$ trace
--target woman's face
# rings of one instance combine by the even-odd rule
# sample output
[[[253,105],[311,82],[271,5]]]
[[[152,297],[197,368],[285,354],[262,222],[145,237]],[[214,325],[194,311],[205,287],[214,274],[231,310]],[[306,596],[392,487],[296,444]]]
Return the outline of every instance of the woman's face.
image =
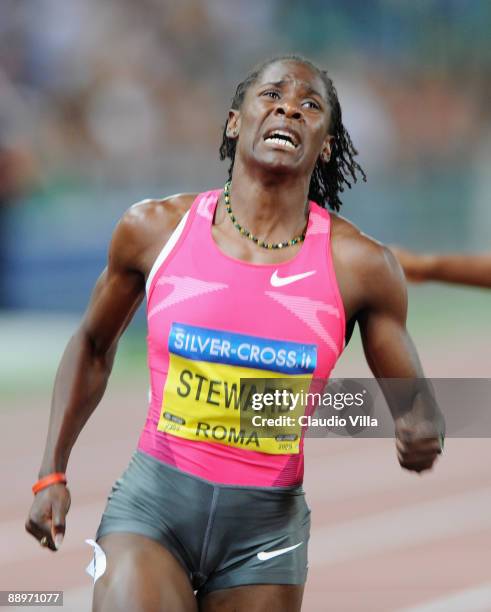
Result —
[[[320,76],[307,65],[291,60],[281,60],[268,66],[247,91],[240,110],[230,110],[227,134],[230,138],[236,130],[238,139],[236,154],[241,156],[245,163],[251,163],[268,169],[274,173],[311,175],[319,155],[329,159],[333,137],[328,134],[330,119],[330,112],[325,85]]]

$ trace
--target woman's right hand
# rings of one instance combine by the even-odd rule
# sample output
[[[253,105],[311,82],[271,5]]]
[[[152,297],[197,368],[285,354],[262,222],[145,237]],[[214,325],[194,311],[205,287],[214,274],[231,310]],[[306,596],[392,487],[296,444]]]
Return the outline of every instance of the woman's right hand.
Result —
[[[65,532],[65,521],[71,502],[71,498],[69,490],[65,484],[58,483],[47,487],[36,494],[29,513],[25,526],[26,530],[41,543],[44,537],[46,543],[42,545],[54,551],[60,548]]]

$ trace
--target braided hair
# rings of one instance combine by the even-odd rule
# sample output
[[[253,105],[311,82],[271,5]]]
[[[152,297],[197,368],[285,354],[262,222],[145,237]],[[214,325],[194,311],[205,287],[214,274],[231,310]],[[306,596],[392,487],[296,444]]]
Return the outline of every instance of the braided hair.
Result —
[[[283,55],[269,60],[262,64],[254,70],[238,85],[231,104],[232,109],[239,110],[243,102],[248,88],[254,83],[267,67],[279,61],[294,61],[307,65],[320,76],[326,88],[328,101],[331,111],[331,121],[329,131],[334,138],[331,156],[328,162],[323,161],[319,155],[311,177],[308,197],[324,207],[338,211],[342,203],[339,197],[339,193],[344,191],[345,186],[350,187],[356,182],[359,174],[366,183],[366,174],[354,158],[359,154],[342,122],[342,113],[336,90],[331,79],[325,70],[321,70],[305,58],[295,55]],[[228,171],[229,180],[231,181],[236,149],[236,139],[229,138],[226,133],[228,118],[223,129],[223,138],[219,151],[221,160],[231,159]]]

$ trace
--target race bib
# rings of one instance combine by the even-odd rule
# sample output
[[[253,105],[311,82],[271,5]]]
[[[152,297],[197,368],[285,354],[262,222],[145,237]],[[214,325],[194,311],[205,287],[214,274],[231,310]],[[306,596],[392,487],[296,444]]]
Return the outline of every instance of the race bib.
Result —
[[[275,380],[282,390],[286,388],[293,393],[307,392],[317,363],[317,345],[289,342],[174,323],[169,333],[169,367],[163,395],[162,408],[157,430],[190,440],[214,442],[234,447],[274,454],[298,454],[302,427],[289,427],[284,431],[276,427],[270,437],[264,427],[254,425],[253,417],[262,414],[253,408],[253,399],[257,394],[275,390]],[[291,408],[279,404],[268,408],[268,415],[281,414],[298,417],[301,407],[292,413]]]

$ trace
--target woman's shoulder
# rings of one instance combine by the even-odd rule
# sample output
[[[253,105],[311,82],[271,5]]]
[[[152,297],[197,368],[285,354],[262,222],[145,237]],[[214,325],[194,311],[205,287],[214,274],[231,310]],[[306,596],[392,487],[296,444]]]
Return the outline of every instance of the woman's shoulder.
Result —
[[[333,256],[341,263],[349,267],[352,273],[358,271],[372,275],[376,273],[380,274],[393,271],[397,273],[399,268],[393,255],[389,248],[381,242],[365,233],[354,224],[338,214],[330,213],[332,224],[332,231],[331,235]]]
[[[185,214],[191,207],[198,194],[192,193],[182,193],[173,195],[160,199],[147,199],[137,202],[127,209],[119,221],[113,233],[110,250],[111,254],[123,260],[127,267],[131,267],[145,272],[154,260],[160,250],[167,241]]]
[[[191,207],[198,194],[194,193],[179,193],[160,199],[145,199],[135,203],[126,211],[121,220],[130,224],[156,226],[177,225],[183,216]]]
[[[119,223],[128,232],[136,239],[138,235],[149,236],[156,234],[162,235],[174,230],[177,226],[184,215],[191,207],[198,194],[194,193],[183,193],[173,195],[160,199],[146,199],[135,203],[124,213]]]

